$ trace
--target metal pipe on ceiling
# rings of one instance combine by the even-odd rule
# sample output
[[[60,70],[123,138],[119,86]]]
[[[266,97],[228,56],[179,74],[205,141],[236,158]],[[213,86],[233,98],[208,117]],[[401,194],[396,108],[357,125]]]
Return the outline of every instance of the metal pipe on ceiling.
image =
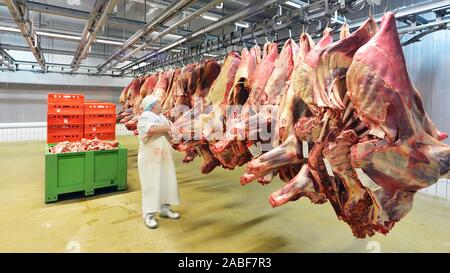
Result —
[[[38,36],[36,34],[33,23],[29,18],[29,11],[25,0],[4,0],[4,2],[8,8],[13,18],[20,30],[29,47],[40,67],[45,71],[46,69],[46,64],[44,56],[40,48],[40,44]]]
[[[121,63],[127,60],[132,56],[146,47],[147,43],[154,42],[160,39],[166,35],[171,33],[175,30],[180,26],[185,24],[197,18],[204,13],[212,8],[218,3],[224,0],[214,0],[209,3],[188,16],[177,22],[154,37],[147,42],[137,47],[133,50],[126,54],[120,59],[115,61],[108,66],[103,67],[98,71],[100,72],[113,67],[120,63]]]
[[[177,46],[184,42],[189,41],[200,35],[205,34],[211,31],[215,30],[228,24],[242,19],[260,12],[264,10],[268,6],[282,2],[279,0],[266,0],[264,1],[259,1],[245,8],[234,14],[224,18],[206,27],[200,29],[183,38],[180,39],[167,46],[146,55],[140,58],[136,61],[127,65],[122,68],[123,71],[128,69],[141,63],[159,54]]]
[[[83,59],[86,58],[87,54],[96,38],[97,34],[102,28],[106,23],[113,10],[117,3],[117,0],[96,0],[94,7],[92,11],[89,19],[86,23],[82,34],[80,42],[73,59],[71,65],[72,69],[72,73],[75,73],[78,69]]]
[[[97,67],[100,70],[105,66],[118,57],[137,43],[143,38],[152,32],[156,30],[159,25],[171,19],[176,13],[184,8],[195,0],[179,0],[181,1],[176,1],[171,5],[161,14],[148,23],[141,29],[139,30],[128,39],[124,43],[123,45],[107,58],[107,60]]]

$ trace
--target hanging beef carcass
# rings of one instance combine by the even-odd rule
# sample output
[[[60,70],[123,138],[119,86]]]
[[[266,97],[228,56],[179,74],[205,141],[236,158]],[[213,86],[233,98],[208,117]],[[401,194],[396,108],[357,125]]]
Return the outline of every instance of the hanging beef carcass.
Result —
[[[276,206],[289,200],[286,196],[296,199],[302,196],[310,197],[311,201],[321,203],[327,198],[333,207],[339,219],[348,223],[356,236],[361,237],[373,234],[373,227],[367,219],[367,214],[372,203],[365,189],[347,173],[348,169],[345,158],[348,154],[349,148],[353,143],[347,143],[351,138],[347,135],[340,141],[340,132],[343,128],[340,118],[345,106],[343,102],[346,93],[345,82],[345,75],[355,52],[373,36],[376,26],[373,20],[369,18],[359,29],[349,36],[327,46],[320,48],[316,47],[305,59],[303,67],[305,74],[297,78],[302,98],[313,115],[309,117],[305,117],[299,121],[310,120],[316,129],[320,127],[320,131],[310,127],[301,134],[295,134],[303,141],[312,141],[314,145],[308,155],[308,163],[295,178],[281,189],[270,197],[271,205]],[[336,177],[326,164],[330,161],[336,167],[338,162],[342,168],[336,168]],[[309,79],[304,78],[309,74]]]
[[[134,105],[134,111],[137,112],[143,99],[143,98],[152,93],[159,79],[160,73],[154,73],[145,77],[144,82],[141,87],[140,90],[140,94]]]
[[[128,91],[130,87],[133,83],[133,81],[132,81],[125,87],[123,89],[120,96],[119,101],[119,102],[122,106],[122,108],[116,117],[116,122],[118,123],[124,118],[128,116],[132,111],[133,110],[128,107],[128,99],[127,94],[128,96]]]
[[[383,18],[380,31],[373,35],[376,30],[374,22],[369,20],[357,31],[348,37],[327,47],[322,53],[316,69],[311,87],[308,104],[315,115],[308,120],[300,120],[295,129],[299,138],[312,140],[314,145],[309,154],[308,162],[296,178],[270,197],[271,205],[276,206],[303,196],[309,197],[313,202],[322,203],[326,200],[330,201],[339,219],[343,220],[349,224],[355,236],[360,237],[371,236],[377,232],[386,233],[410,210],[414,193],[419,189],[436,182],[438,178],[448,176],[449,166],[449,147],[437,140],[444,138],[445,134],[439,133],[424,112],[419,94],[410,82],[396,29],[394,15],[389,13]],[[327,79],[328,68],[333,60],[339,60],[334,70],[335,75]],[[374,36],[366,43],[365,41],[369,36]],[[366,27],[366,35],[362,30]]]
[[[241,178],[241,184],[246,184],[254,180],[279,170],[283,180],[290,176],[284,173],[292,171],[286,166],[298,165],[302,160],[302,149],[298,139],[291,133],[294,121],[298,119],[302,111],[302,103],[300,97],[295,92],[294,85],[291,80],[289,84],[289,88],[286,94],[281,100],[278,120],[276,126],[275,137],[274,142],[280,142],[283,144],[274,143],[275,148],[248,163],[246,168],[246,172]],[[300,37],[300,46],[298,56],[294,60],[294,72],[304,60],[306,56],[315,45],[311,38],[307,33],[303,33]],[[285,167],[285,169],[280,171],[279,169]],[[329,39],[326,35],[324,39]],[[295,171],[295,168],[291,170]]]
[[[450,147],[441,142],[447,135],[438,131],[424,110],[420,95],[412,83],[407,72],[406,65],[396,27],[395,19],[393,13],[388,13],[383,18],[380,30],[371,41],[358,51],[347,74],[347,82],[348,94],[357,114],[369,128],[369,135],[351,148],[351,165],[363,176],[369,177],[378,187],[369,191],[376,206],[373,212],[373,222],[389,222],[393,224],[401,219],[410,210],[414,193],[418,190],[433,184],[441,177],[449,177],[450,163]]]
[[[221,70],[220,65],[214,60],[208,60],[196,65],[195,71],[191,73],[196,77],[194,85],[195,85],[194,90],[187,96],[183,96],[181,100],[175,100],[171,113],[172,117],[170,117],[176,121],[174,127],[176,128],[179,121],[176,120],[177,117],[182,121],[185,115],[190,115],[198,110],[200,105],[205,101],[210,89],[218,77]],[[173,147],[186,153],[183,162],[187,163],[192,161],[200,150],[204,158],[205,162],[211,162],[214,160],[205,160],[211,158],[206,149],[197,149],[196,147],[182,148],[179,143],[174,145]],[[182,103],[187,102],[187,105]]]
[[[177,82],[179,74],[182,72],[179,68],[174,68],[172,75],[171,73],[171,78],[169,82],[169,84],[164,96],[161,101],[162,111],[168,118],[170,118],[169,113],[173,106],[172,101],[173,96],[174,92],[173,92],[176,81]]]
[[[164,73],[155,73],[149,75],[144,78],[143,83],[141,87],[139,92],[140,94],[138,98],[136,100],[134,104],[133,111],[133,118],[126,122],[125,121],[125,126],[128,130],[133,131],[137,129],[137,126],[138,120],[141,114],[141,108],[140,106],[143,99],[145,97],[153,92],[156,86],[159,82],[160,76]]]
[[[278,48],[277,44],[271,43],[266,43],[263,50],[264,54],[262,60],[249,80],[251,90],[248,98],[243,107],[241,112],[237,114],[237,118],[233,119],[229,118],[227,121],[227,130],[223,140],[218,141],[212,145],[211,149],[217,154],[224,152],[227,149],[233,151],[231,158],[231,162],[222,162],[227,164],[230,169],[234,168],[236,166],[240,166],[251,159],[251,155],[247,148],[248,131],[250,126],[254,129],[257,126],[258,116],[253,113],[258,110],[258,98],[262,93],[273,71],[278,54]],[[251,116],[255,116],[251,119],[249,117]]]
[[[208,142],[205,135],[213,134],[213,129],[222,130],[223,126],[222,115],[222,104],[228,96],[230,91],[233,86],[235,76],[241,60],[239,54],[235,52],[230,52],[225,58],[224,63],[218,76],[212,85],[207,95],[204,100],[200,100],[191,110],[186,112],[174,122],[174,126],[173,134],[179,144],[178,149],[182,151],[188,150],[197,147],[199,152],[203,158],[203,163],[201,167],[202,174],[211,172],[214,168],[220,164],[219,162],[210,151]]]
[[[259,64],[261,60],[261,51],[258,45],[256,45],[249,50],[247,48],[243,48],[241,54],[241,61],[236,73],[232,89],[227,97],[224,97],[224,101],[222,103],[223,108],[222,111],[222,116],[225,120],[225,125],[222,130],[226,130],[228,121],[237,117],[240,113],[240,108],[247,100],[251,91],[252,85],[250,79],[256,68]],[[234,165],[232,163],[233,157],[237,153],[233,150],[237,147],[232,146],[231,150],[230,148],[218,153],[213,150],[214,143],[218,141],[216,140],[209,139],[210,150],[220,162],[224,168],[234,169]]]
[[[144,82],[143,77],[139,77],[139,78],[134,79],[128,87],[127,89],[127,93],[124,105],[120,113],[118,114],[117,119],[120,123],[125,123],[129,121],[134,117],[133,108],[136,102],[136,101],[140,95],[140,89],[142,85]]]

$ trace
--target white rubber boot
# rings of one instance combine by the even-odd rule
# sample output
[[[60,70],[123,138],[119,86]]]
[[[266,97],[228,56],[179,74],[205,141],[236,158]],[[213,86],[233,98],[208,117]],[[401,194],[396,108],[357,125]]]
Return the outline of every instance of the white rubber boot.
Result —
[[[155,218],[155,215],[151,214],[150,215],[146,215],[144,219],[144,221],[147,227],[151,229],[154,229],[158,227],[158,224]]]
[[[174,212],[170,209],[170,205],[166,204],[163,204],[161,208],[160,217],[165,218],[174,219],[178,219],[180,218],[180,214],[176,212]]]

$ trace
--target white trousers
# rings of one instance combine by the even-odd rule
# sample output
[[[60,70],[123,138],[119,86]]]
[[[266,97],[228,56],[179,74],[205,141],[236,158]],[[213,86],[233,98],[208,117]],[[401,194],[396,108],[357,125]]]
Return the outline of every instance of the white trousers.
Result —
[[[149,140],[148,142],[140,144],[138,155],[138,167],[142,193],[142,205],[143,215],[160,212],[163,204],[174,205],[180,204],[175,168],[172,156],[172,148],[165,136],[156,136]]]

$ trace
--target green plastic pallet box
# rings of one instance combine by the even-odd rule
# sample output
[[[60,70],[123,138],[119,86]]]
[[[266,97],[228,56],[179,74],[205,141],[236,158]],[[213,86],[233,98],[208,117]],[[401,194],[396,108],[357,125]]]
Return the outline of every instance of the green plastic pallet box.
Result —
[[[45,159],[45,203],[58,201],[58,195],[66,193],[70,193],[84,191],[85,196],[93,195],[95,189],[116,186],[118,190],[125,190],[127,187],[127,148],[119,144],[118,149],[55,154],[50,153],[48,148],[54,146],[54,144],[48,144]]]

